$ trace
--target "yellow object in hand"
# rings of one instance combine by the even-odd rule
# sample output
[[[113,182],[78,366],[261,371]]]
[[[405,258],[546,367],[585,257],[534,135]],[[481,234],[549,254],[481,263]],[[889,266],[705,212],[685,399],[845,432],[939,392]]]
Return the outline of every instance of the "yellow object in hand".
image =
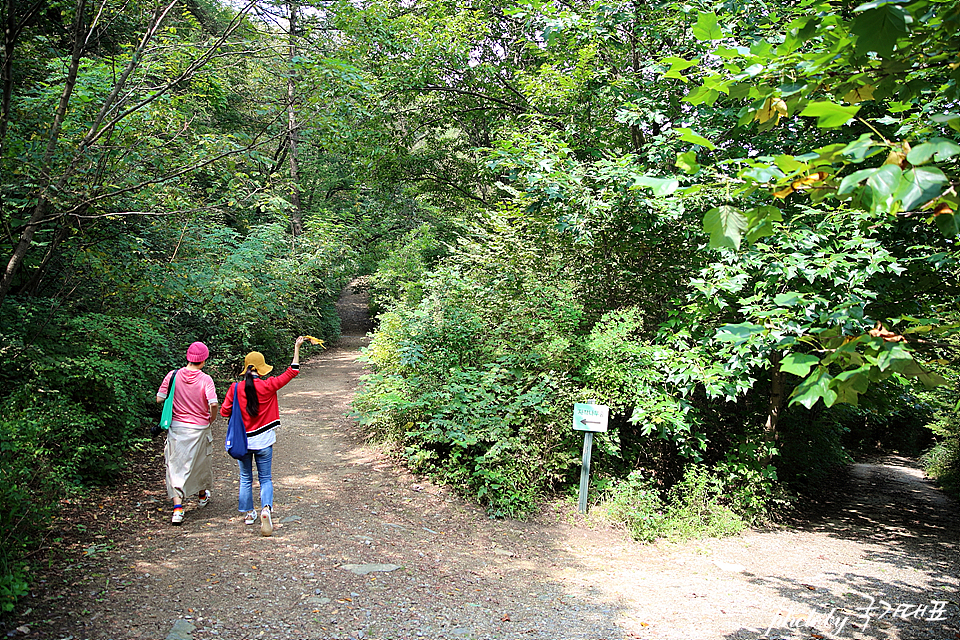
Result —
[[[309,335],[305,335],[304,338],[309,341],[313,344],[315,345],[319,345],[324,348],[324,344],[323,341],[319,339]]]

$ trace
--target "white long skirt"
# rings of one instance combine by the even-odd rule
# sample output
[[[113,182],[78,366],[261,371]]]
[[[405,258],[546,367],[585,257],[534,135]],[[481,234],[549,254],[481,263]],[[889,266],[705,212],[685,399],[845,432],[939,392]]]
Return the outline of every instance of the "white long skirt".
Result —
[[[169,499],[179,497],[182,501],[187,496],[194,495],[205,489],[211,489],[213,481],[212,470],[213,437],[211,428],[185,424],[175,420],[169,428],[164,452],[166,464],[166,485]]]

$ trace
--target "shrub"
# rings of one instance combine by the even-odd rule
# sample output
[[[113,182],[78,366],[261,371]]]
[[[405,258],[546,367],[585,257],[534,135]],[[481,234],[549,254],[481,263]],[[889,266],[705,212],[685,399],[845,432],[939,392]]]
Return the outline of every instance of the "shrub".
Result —
[[[937,441],[920,457],[926,474],[933,479],[945,490],[960,499],[960,415],[956,387],[950,386],[927,391],[922,394],[932,410],[932,418],[926,425]]]
[[[429,269],[433,268],[446,250],[440,243],[432,226],[426,223],[407,233],[399,240],[397,248],[377,263],[375,272],[369,277],[371,311],[376,314],[392,309],[402,302],[408,306],[416,306],[424,295],[423,285],[425,277]]]
[[[382,315],[379,330],[364,355],[376,371],[366,379],[353,405],[370,436],[393,443],[413,470],[432,476],[482,503],[493,516],[521,516],[529,512],[543,493],[562,479],[576,460],[578,446],[569,424],[573,388],[568,372],[576,358],[582,308],[570,283],[553,278],[558,256],[514,255],[507,264],[485,261],[473,245],[463,245],[454,258],[440,265],[424,282],[422,297],[402,297],[392,310]],[[493,242],[514,244],[499,235]],[[501,219],[490,224],[507,224]]]
[[[727,487],[719,477],[702,465],[689,465],[685,471],[682,481],[664,493],[658,489],[652,477],[639,470],[633,471],[624,479],[613,486],[603,500],[603,508],[607,517],[624,525],[636,541],[653,542],[660,538],[683,539],[702,537],[718,537],[737,534],[747,526],[748,520],[736,512],[727,499]]]

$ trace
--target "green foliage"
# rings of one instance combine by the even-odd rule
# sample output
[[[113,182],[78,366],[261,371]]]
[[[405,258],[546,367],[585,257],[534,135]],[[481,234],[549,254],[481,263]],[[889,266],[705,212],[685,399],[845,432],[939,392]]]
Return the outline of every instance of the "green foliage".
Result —
[[[484,504],[491,515],[522,516],[530,511],[544,492],[562,479],[575,459],[576,445],[567,423],[572,400],[569,377],[564,372],[577,348],[575,337],[583,313],[568,282],[553,280],[551,267],[560,268],[556,256],[537,256],[536,248],[519,243],[521,222],[493,215],[487,228],[476,228],[474,241],[465,241],[424,281],[422,299],[402,298],[392,310],[381,315],[380,327],[365,355],[376,371],[367,378],[354,405],[366,429],[379,439],[393,442],[414,470],[437,477]],[[489,262],[486,247],[503,247],[498,263]]]
[[[607,517],[616,522],[623,524],[634,539],[643,542],[654,542],[665,534],[667,517],[665,513],[666,504],[654,479],[640,470],[634,470],[625,478],[615,484],[603,498],[603,508]]]
[[[426,223],[406,233],[397,243],[396,249],[378,262],[370,280],[371,312],[376,313],[391,309],[402,302],[409,306],[415,306],[424,295],[423,282],[428,271],[435,266],[440,257],[446,253],[445,248],[441,246],[434,227]]]
[[[26,579],[28,574],[28,568],[24,565],[12,567],[8,564],[5,550],[0,558],[0,614],[13,611],[17,600],[29,593],[29,585]]]
[[[740,104],[738,126],[749,127],[755,122],[762,141],[749,149],[729,148],[708,168],[698,167],[704,182],[726,185],[725,203],[708,211],[703,221],[713,247],[741,248],[741,240],[754,243],[765,237],[789,235],[792,228],[807,221],[791,213],[809,207],[825,217],[844,217],[856,224],[881,228],[892,215],[919,217],[949,238],[956,234],[958,142],[959,121],[951,111],[960,92],[957,67],[947,62],[957,47],[960,15],[954,5],[922,1],[907,3],[865,2],[849,14],[835,13],[827,4],[821,7],[829,19],[814,18],[815,5],[758,20],[778,35],[764,34],[737,16],[698,15],[710,28],[693,32],[703,42],[700,60],[670,58],[666,78],[676,69],[699,65],[697,80],[685,99],[701,114],[714,111],[722,104]],[[855,401],[871,385],[892,375],[919,378],[927,387],[943,383],[943,378],[921,365],[904,335],[910,332],[952,333],[956,327],[947,320],[922,321],[878,315],[874,336],[867,325],[845,328],[839,332],[809,327],[829,339],[816,354],[792,354],[784,360],[784,370],[804,378],[791,400],[809,408],[821,399],[828,405]],[[866,244],[837,251],[839,259],[865,259]],[[852,281],[850,291],[866,297],[876,293],[876,285]],[[820,275],[829,265],[810,265],[806,272]],[[898,328],[882,335],[888,323]]]
[[[297,238],[297,248],[291,252],[290,241],[282,225],[276,223],[252,228],[245,236],[225,228],[211,228],[198,235],[195,240],[183,248],[184,256],[167,268],[166,282],[173,284],[170,303],[179,306],[196,322],[216,331],[212,337],[224,352],[241,356],[254,348],[272,358],[288,358],[292,337],[305,334],[334,339],[339,336],[339,323],[333,305],[356,266],[350,249],[342,244],[340,231],[322,226],[308,226],[304,234]],[[219,247],[215,254],[206,247]]]
[[[743,505],[737,501],[743,494],[731,498],[726,484],[721,476],[702,466],[689,466],[684,475],[683,480],[665,493],[660,490],[652,478],[640,470],[631,472],[626,478],[613,486],[604,498],[603,505],[607,517],[624,525],[636,541],[653,542],[661,538],[682,539],[701,537],[721,537],[739,533],[753,521],[750,515],[743,515]]]
[[[960,412],[955,384],[949,387],[941,387],[925,393],[923,398],[929,405],[931,412],[930,419],[927,425],[934,437],[934,443],[920,458],[928,476],[935,480],[938,484],[955,497],[960,497]]]
[[[663,382],[680,360],[671,349],[651,344],[645,337],[643,330],[643,312],[635,306],[604,315],[594,326],[586,340],[582,378],[585,388],[581,395],[600,399],[610,407],[612,413],[626,416],[632,428],[620,428],[597,437],[607,452],[625,460],[636,460],[650,447],[649,439],[656,438],[669,442],[681,458],[700,460],[706,445],[706,437],[698,427],[699,419],[693,407],[676,388]]]

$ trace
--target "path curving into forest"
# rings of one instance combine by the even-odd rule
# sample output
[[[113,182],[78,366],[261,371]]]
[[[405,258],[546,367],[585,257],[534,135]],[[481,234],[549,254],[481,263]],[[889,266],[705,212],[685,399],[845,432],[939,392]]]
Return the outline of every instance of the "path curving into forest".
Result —
[[[83,504],[67,510],[60,531],[59,551],[38,577],[37,589],[0,628],[10,638],[206,640],[372,638],[597,640],[604,639],[698,640],[819,637],[956,640],[959,629],[960,524],[955,503],[930,486],[909,460],[892,458],[854,466],[820,516],[799,528],[749,532],[732,538],[642,547],[612,529],[587,527],[567,510],[550,510],[531,522],[489,520],[479,509],[408,473],[358,438],[347,407],[363,371],[357,355],[368,327],[364,296],[348,291],[339,303],[346,334],[337,346],[305,359],[302,374],[281,391],[282,427],[274,453],[276,534],[263,539],[257,527],[245,527],[236,510],[237,481],[234,462],[224,454],[216,459],[214,500],[202,509],[189,505],[183,527],[171,527],[163,483],[162,445],[158,442],[125,484],[107,492],[91,514]],[[215,424],[215,437],[222,442],[225,420]]]

